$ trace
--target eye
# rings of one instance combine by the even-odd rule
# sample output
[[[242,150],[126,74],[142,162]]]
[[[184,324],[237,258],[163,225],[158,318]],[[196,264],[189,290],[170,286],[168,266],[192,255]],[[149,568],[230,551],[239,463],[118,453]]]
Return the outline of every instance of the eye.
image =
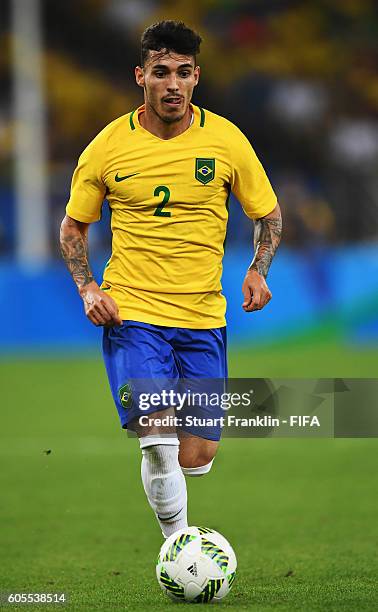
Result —
[[[189,77],[190,75],[190,71],[186,71],[188,70],[180,72],[180,77],[185,78]]]
[[[154,73],[157,78],[164,78],[165,74],[163,71],[157,71]]]

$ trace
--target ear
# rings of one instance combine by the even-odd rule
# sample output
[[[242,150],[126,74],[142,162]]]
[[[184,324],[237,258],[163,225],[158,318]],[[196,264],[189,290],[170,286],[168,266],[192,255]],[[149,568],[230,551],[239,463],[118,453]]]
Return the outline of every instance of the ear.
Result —
[[[141,66],[136,66],[135,69],[135,77],[137,85],[143,88],[144,88],[145,82],[144,77],[144,73],[143,68],[139,67]]]
[[[200,76],[200,67],[198,66],[196,66],[194,70],[195,83],[195,87],[198,84]]]

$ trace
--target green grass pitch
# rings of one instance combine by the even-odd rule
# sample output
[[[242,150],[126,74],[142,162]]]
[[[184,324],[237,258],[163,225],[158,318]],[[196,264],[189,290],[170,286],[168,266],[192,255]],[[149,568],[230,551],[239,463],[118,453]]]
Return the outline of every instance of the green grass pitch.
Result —
[[[0,592],[65,592],[70,600],[63,610],[164,610],[175,607],[161,591],[155,578],[155,559],[162,540],[158,527],[146,501],[139,476],[140,454],[137,443],[120,430],[101,360],[79,357],[70,359],[1,360],[0,365],[1,402],[0,459]],[[224,440],[210,475],[188,481],[190,523],[215,527],[229,539],[237,553],[239,568],[232,592],[220,606],[226,610],[280,611],[370,611],[378,608],[376,591],[377,561],[377,440],[277,439]],[[231,375],[245,376],[372,376],[378,355],[375,351],[353,354],[332,344],[321,347],[288,347],[259,350],[252,355],[246,348],[230,352]],[[56,610],[60,606],[5,606],[1,609]]]

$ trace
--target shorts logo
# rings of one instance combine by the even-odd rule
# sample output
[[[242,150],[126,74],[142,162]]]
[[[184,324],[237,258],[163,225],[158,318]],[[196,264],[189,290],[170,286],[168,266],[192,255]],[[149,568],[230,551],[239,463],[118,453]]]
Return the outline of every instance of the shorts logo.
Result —
[[[206,184],[213,180],[215,176],[215,158],[196,158],[195,169],[195,178],[203,184]]]
[[[132,394],[131,387],[129,383],[127,383],[120,387],[120,388],[118,392],[119,398],[123,408],[127,408],[130,407],[132,400]]]

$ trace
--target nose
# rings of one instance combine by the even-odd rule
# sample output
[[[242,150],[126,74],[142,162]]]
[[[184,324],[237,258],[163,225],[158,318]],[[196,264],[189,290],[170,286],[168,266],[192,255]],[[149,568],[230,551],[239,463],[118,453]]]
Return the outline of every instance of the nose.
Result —
[[[171,74],[168,81],[167,88],[170,93],[179,91],[178,90],[178,86],[177,84],[176,75],[175,74]]]

